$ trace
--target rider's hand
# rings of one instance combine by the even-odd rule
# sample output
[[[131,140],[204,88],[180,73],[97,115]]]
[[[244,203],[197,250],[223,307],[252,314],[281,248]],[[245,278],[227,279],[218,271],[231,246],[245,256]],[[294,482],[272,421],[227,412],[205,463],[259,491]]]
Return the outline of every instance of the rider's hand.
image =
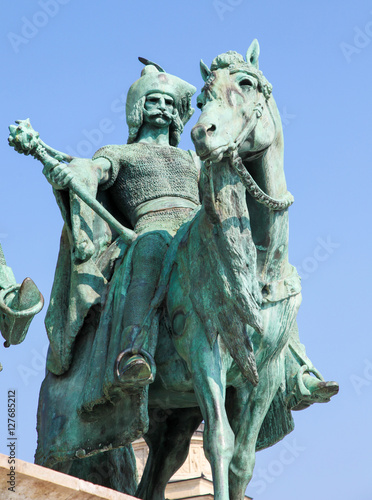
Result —
[[[43,172],[47,179],[54,188],[58,190],[68,189],[69,185],[72,180],[78,183],[82,186],[85,186],[89,188],[93,191],[97,189],[99,178],[98,173],[91,159],[85,159],[77,158],[68,164],[56,162],[44,166]]]
[[[74,176],[72,169],[69,164],[59,163],[59,162],[51,166],[52,165],[48,165],[44,166],[43,173],[49,182],[55,189],[59,190],[66,189],[68,185]]]

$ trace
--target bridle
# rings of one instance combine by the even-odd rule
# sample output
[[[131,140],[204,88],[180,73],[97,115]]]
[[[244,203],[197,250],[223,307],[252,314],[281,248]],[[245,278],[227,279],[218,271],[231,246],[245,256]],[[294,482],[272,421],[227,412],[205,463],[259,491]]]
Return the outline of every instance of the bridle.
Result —
[[[270,97],[273,88],[263,75],[261,71],[254,71],[250,70],[249,72],[241,67],[234,67],[233,65],[229,67],[230,74],[243,70],[244,72],[253,76],[258,79],[259,98],[255,104],[251,114],[245,121],[246,124],[234,142],[226,151],[224,156],[228,156],[231,167],[235,170],[244,186],[252,197],[259,203],[271,210],[278,211],[285,210],[294,203],[294,197],[288,190],[283,198],[279,199],[272,198],[261,189],[245,167],[242,159],[239,155],[238,151],[242,144],[246,141],[257,125],[259,120],[263,113],[264,106]],[[203,90],[210,90],[215,78],[213,72],[206,82]]]
[[[294,203],[294,197],[288,190],[282,199],[277,199],[273,198],[264,192],[258,185],[244,165],[243,161],[238,152],[239,148],[246,140],[255,128],[263,111],[263,100],[261,97],[256,103],[250,116],[247,120],[249,126],[241,132],[234,142],[234,147],[228,150],[228,156],[231,167],[235,170],[244,186],[252,197],[259,203],[271,210],[278,211],[285,210]]]

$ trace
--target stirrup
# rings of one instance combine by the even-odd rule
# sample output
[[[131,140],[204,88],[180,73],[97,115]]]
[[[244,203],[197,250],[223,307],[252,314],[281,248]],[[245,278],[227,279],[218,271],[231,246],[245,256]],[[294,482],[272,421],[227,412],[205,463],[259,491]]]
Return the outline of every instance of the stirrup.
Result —
[[[126,349],[119,354],[116,359],[114,372],[115,378],[120,386],[126,388],[126,387],[130,388],[143,387],[153,382],[155,378],[156,370],[155,362],[153,356],[142,348],[138,351],[131,349]]]

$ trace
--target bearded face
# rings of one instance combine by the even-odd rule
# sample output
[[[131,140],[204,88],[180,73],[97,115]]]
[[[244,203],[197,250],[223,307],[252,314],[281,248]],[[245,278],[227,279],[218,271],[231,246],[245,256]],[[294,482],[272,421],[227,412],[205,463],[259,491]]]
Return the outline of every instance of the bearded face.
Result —
[[[184,128],[184,126],[181,120],[173,98],[167,94],[154,92],[138,100],[131,112],[127,117],[127,121],[129,130],[128,144],[135,142],[142,124],[146,123],[158,128],[169,127],[170,134],[170,145],[177,146]]]
[[[166,94],[158,93],[152,93],[147,96],[144,104],[143,117],[143,121],[149,125],[156,128],[165,128],[170,126],[173,120],[173,115],[175,110],[174,105],[174,99],[170,96]]]

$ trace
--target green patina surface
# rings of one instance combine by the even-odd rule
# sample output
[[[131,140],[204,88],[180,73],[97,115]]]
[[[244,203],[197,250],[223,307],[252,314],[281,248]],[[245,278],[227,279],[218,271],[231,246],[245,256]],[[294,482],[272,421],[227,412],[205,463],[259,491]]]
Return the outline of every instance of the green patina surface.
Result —
[[[0,243],[0,331],[5,341],[3,346],[7,347],[21,343],[24,339],[27,333],[30,324],[34,316],[42,309],[44,302],[43,298],[33,281],[29,278],[26,278],[21,285],[17,284],[12,269],[6,265],[5,257]],[[0,370],[2,369],[0,364]]]
[[[191,97],[197,89],[147,60],[141,59],[145,66],[140,77],[129,90],[127,100],[128,144],[102,147],[91,159],[72,158],[44,144],[27,119],[10,128],[10,144],[20,153],[31,154],[41,160],[65,222],[52,294],[46,318],[50,347],[47,363],[48,372],[42,386],[39,400],[37,463],[149,500],[163,500],[166,483],[186,458],[192,433],[204,419],[204,448],[212,468],[216,500],[241,500],[252,476],[256,451],[274,444],[293,430],[292,412],[329,399],[339,390],[336,382],[325,382],[304,351],[295,321],[301,299],[300,278],[288,261],[288,209],[294,199],[287,190],[283,167],[283,136],[280,118],[269,83],[258,68],[259,45],[254,40],[245,57],[230,51],[215,58],[210,68],[201,62],[201,72],[205,82],[197,101],[202,113],[191,134],[197,154],[177,148],[185,123],[192,117]],[[151,451],[142,480],[137,489],[135,464],[130,443],[143,434]]]

